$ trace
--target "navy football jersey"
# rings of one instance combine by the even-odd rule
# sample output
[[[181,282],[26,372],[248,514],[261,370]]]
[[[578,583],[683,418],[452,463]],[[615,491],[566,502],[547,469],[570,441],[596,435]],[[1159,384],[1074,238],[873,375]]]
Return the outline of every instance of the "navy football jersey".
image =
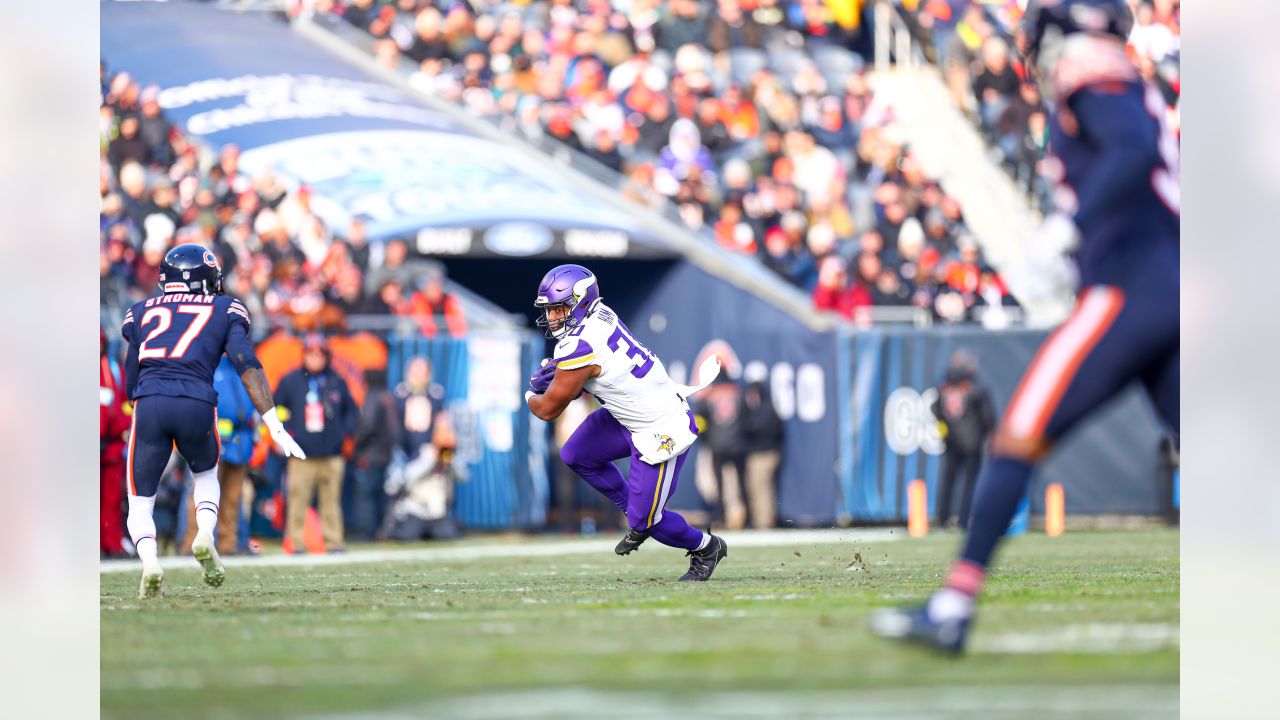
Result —
[[[1076,254],[1083,283],[1110,282],[1145,264],[1151,252],[1177,258],[1180,223],[1179,145],[1164,123],[1165,105],[1157,90],[1144,83],[1119,41],[1078,34],[1069,38],[1052,77],[1056,108],[1051,119],[1049,148],[1052,154],[1046,166],[1057,185],[1054,198],[1056,208],[1072,216],[1081,232],[1081,242]]]
[[[213,386],[213,377],[224,351],[240,373],[254,367],[261,367],[249,338],[250,315],[241,302],[229,296],[182,293],[171,293],[150,298],[135,304],[126,312],[120,333],[129,346],[126,364],[126,392],[130,400],[152,395],[193,398],[216,404],[217,394]]]

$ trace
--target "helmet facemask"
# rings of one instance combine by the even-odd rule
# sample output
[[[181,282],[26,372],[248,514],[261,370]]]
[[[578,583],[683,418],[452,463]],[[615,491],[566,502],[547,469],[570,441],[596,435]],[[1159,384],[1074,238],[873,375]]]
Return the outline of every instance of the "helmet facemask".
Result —
[[[540,308],[541,312],[536,321],[537,326],[544,329],[544,335],[548,338],[557,340],[563,338],[578,323],[572,312],[576,304],[576,299],[570,301],[550,303],[536,303],[535,307]],[[553,310],[563,310],[561,314],[553,319],[552,315]]]

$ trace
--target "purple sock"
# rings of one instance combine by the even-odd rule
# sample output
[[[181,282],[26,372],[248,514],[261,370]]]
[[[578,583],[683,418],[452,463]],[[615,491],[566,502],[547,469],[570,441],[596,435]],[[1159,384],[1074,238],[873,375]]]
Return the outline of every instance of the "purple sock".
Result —
[[[664,510],[660,521],[649,528],[650,535],[664,545],[690,550],[696,550],[701,543],[703,536],[702,532],[694,528],[679,514],[670,510]]]

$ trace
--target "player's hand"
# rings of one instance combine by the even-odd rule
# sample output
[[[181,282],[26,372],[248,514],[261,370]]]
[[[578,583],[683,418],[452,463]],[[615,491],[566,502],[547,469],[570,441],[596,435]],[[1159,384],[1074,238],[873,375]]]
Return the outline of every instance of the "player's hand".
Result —
[[[1080,239],[1080,232],[1070,217],[1061,212],[1054,212],[1047,216],[1041,225],[1032,236],[1028,250],[1032,262],[1045,261],[1063,256],[1077,247]]]
[[[549,359],[544,359],[542,364],[530,379],[529,384],[529,390],[535,394],[542,394],[546,392],[550,385],[554,376],[556,365]]]
[[[282,427],[271,429],[270,435],[280,451],[286,458],[293,457],[300,459],[306,459],[306,454],[300,447],[290,433]]]
[[[1073,292],[1078,282],[1078,274],[1074,262],[1066,255],[1079,244],[1080,233],[1071,218],[1059,211],[1049,215],[1032,236],[1027,248],[1030,294],[1039,299],[1061,299]]]
[[[281,453],[287,458],[294,457],[305,460],[306,455],[291,435],[283,426],[276,408],[272,407],[261,415],[272,439]]]

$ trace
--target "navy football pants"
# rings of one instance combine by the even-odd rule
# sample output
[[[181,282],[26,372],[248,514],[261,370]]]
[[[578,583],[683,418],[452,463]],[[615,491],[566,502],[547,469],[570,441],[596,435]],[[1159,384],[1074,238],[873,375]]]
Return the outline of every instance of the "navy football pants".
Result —
[[[206,471],[216,466],[220,453],[220,439],[217,427],[216,407],[208,402],[184,397],[147,396],[137,400],[134,405],[130,438],[127,455],[126,476],[130,494],[145,497],[155,496],[162,475],[175,447],[187,462],[193,473]]]
[[[1046,340],[1020,382],[1001,422],[1001,433],[1030,447],[1053,443],[1135,381],[1142,383],[1162,419],[1177,437],[1180,430],[1180,368],[1179,301],[1176,274],[1147,273],[1146,278],[1122,287],[1095,284],[1083,290],[1070,317]],[[1022,459],[996,453],[984,469],[975,494],[971,524],[961,558],[971,565],[985,569],[1028,487],[1034,467]],[[958,563],[948,580],[948,585],[973,594],[981,585],[964,563]]]
[[[1096,409],[1117,396],[1132,381],[1143,383],[1158,414],[1176,436],[1179,431],[1179,371],[1180,367],[1179,302],[1176,286],[1163,292],[1143,287],[1141,292],[1097,284],[1083,291],[1071,316],[1044,343],[1021,380],[1004,415],[1003,430],[1017,440],[1057,440]]]

